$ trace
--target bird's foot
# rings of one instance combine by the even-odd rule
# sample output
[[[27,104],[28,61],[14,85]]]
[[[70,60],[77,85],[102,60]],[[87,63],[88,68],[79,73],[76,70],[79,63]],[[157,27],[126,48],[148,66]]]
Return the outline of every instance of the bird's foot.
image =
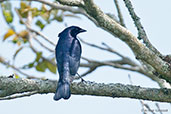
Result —
[[[82,83],[87,82],[82,78],[81,78],[81,82],[84,82]]]
[[[78,73],[76,74],[80,77],[78,78],[81,78],[81,82],[86,82]]]

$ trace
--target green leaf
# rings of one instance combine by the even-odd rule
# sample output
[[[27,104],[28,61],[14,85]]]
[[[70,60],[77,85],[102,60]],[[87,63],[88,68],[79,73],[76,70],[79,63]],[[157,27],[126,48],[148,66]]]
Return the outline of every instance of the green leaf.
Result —
[[[40,20],[37,20],[36,24],[39,28],[40,26],[41,31],[45,26]]]
[[[7,23],[12,23],[13,19],[13,16],[11,11],[3,10],[3,15]]]
[[[7,23],[12,23],[13,19],[13,14],[11,8],[11,3],[9,2],[5,2],[1,4],[3,15]]]
[[[34,67],[34,64],[35,62],[28,64],[28,68],[30,68]]]
[[[20,9],[19,7],[18,11],[23,18],[27,18],[28,14],[28,11],[32,10],[31,9],[31,7],[26,3],[28,2],[25,2],[21,1],[20,4]]]
[[[55,66],[49,62],[47,61],[45,61],[47,67],[52,73],[56,74],[56,66]]]
[[[26,9],[31,7],[26,3],[27,2],[22,1],[20,3],[20,8],[22,9]]]
[[[50,16],[50,15],[49,11],[44,12],[43,10],[40,15],[45,21],[49,21],[48,20]]]
[[[27,18],[28,16],[28,12],[25,11],[25,13],[22,9],[18,9],[18,11],[22,18]],[[19,23],[24,24],[22,22]]]
[[[39,62],[39,61],[42,56],[42,52],[40,52],[36,53],[37,56],[35,61]]]
[[[36,70],[41,72],[45,72],[46,68],[47,68],[46,65],[45,61],[41,61],[43,62],[38,63],[36,67]]]
[[[31,9],[32,13],[32,17],[35,17],[39,15],[40,14],[39,10],[35,7]]]
[[[58,22],[62,22],[63,21],[63,17],[62,16],[58,16],[53,19],[57,20]]]
[[[16,40],[11,41],[15,44],[19,41]]]
[[[15,45],[19,40],[18,36],[15,36],[12,41]]]
[[[22,69],[26,69],[34,67],[35,62],[35,61],[28,64],[23,66]]]

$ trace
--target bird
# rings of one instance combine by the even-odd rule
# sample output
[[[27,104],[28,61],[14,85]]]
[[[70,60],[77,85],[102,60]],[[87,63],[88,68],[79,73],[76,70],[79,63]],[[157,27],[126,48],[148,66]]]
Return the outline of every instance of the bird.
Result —
[[[71,94],[70,87],[71,82],[73,81],[74,77],[77,73],[78,69],[80,65],[80,61],[82,50],[81,45],[77,37],[78,34],[84,32],[86,32],[87,31],[77,26],[70,26],[65,29],[60,33],[58,35],[59,39],[55,49],[55,54],[57,63],[57,67],[59,75],[59,78],[57,87],[56,92],[53,98],[56,101],[60,100],[62,98],[66,100],[70,98]]]

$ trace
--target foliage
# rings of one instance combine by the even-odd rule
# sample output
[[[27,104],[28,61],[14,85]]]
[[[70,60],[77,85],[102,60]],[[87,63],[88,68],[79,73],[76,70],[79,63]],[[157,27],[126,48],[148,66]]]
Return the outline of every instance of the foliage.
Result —
[[[17,27],[12,24],[17,23],[12,20],[14,20],[14,16],[12,16],[16,13],[14,9],[16,9],[19,13],[22,19],[26,20],[28,16],[29,12],[31,12],[33,22],[35,22],[33,24],[42,30],[49,24],[54,21],[59,22],[63,22],[64,18],[65,17],[69,17],[80,18],[74,14],[69,13],[64,11],[45,6],[44,4],[40,4],[36,6],[31,5],[31,2],[23,1],[20,2],[19,7],[20,8],[14,8],[13,4],[9,1],[6,1],[1,3],[1,7],[4,18],[6,22],[9,26],[9,28],[6,32],[3,37],[3,41],[9,41],[18,47],[18,48],[15,52],[13,57],[13,61],[15,61],[15,59],[20,52],[29,45],[30,49],[31,48],[28,41],[29,33],[27,29],[19,31],[18,31]],[[53,61],[54,63],[55,58],[48,58],[48,60],[46,60],[42,58],[42,54],[43,52],[36,51],[38,52],[36,52],[32,51],[34,52],[36,56],[35,60],[32,60],[34,61],[23,66],[22,67],[23,71],[25,69],[30,69],[34,68],[36,71],[41,72],[45,72],[47,68],[50,72],[56,74],[56,65],[52,64]],[[22,27],[23,23],[20,19],[16,19],[20,24]],[[17,73],[17,77],[19,77],[18,75]]]

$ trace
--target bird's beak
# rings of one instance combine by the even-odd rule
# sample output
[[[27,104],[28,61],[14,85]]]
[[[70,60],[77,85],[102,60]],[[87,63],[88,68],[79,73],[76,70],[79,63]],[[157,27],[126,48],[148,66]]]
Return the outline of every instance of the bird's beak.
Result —
[[[80,32],[86,32],[86,30],[82,29],[78,32],[82,33]]]

